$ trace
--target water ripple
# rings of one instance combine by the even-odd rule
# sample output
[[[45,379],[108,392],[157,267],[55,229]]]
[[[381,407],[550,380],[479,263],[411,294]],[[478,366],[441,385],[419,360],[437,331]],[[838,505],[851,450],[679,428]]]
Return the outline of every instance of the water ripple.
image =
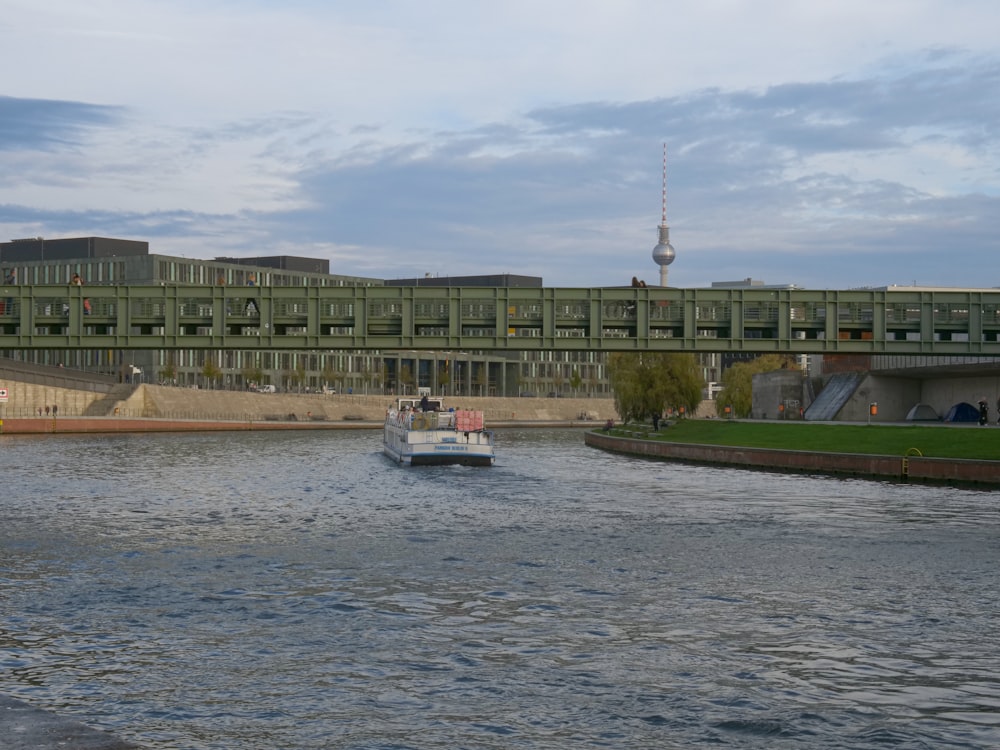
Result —
[[[996,653],[1000,512],[991,493],[685,466],[608,456],[584,447],[578,431],[502,431],[497,465],[488,471],[406,471],[383,460],[375,432],[124,436],[23,441],[4,439],[7,491],[0,499],[0,690],[83,720],[153,749],[675,747],[697,745],[740,748],[980,748],[1000,746],[1000,658]]]

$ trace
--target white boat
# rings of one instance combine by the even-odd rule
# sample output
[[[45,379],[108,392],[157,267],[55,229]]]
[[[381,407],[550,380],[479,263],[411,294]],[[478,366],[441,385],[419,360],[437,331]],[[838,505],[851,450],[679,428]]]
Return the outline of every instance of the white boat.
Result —
[[[398,463],[409,465],[445,465],[492,466],[495,461],[493,432],[484,429],[483,412],[467,410],[444,410],[441,399],[431,399],[425,405],[426,411],[420,409],[420,399],[402,398],[386,414],[383,438],[383,452]]]

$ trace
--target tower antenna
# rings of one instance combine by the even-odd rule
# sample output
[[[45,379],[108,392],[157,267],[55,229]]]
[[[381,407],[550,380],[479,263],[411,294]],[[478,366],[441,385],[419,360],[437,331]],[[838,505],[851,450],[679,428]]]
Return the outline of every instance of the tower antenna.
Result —
[[[662,182],[662,212],[661,225],[666,225],[666,207],[667,185],[667,146],[664,142],[663,147]]]

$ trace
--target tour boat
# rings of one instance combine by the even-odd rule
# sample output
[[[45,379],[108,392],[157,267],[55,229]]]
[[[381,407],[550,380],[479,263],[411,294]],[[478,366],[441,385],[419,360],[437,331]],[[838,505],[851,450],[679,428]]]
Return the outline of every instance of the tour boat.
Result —
[[[484,429],[483,412],[467,410],[444,410],[441,399],[432,399],[424,404],[425,411],[420,408],[420,399],[400,399],[386,414],[383,437],[383,452],[398,463],[415,466],[432,465],[492,466],[495,461],[493,432]]]

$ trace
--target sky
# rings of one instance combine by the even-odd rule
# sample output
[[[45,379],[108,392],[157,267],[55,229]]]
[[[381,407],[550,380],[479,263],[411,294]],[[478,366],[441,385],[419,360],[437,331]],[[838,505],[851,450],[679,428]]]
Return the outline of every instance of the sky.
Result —
[[[152,253],[203,259],[285,254],[329,259],[332,273],[379,278],[507,273],[541,276],[546,286],[587,287],[660,283],[652,255],[662,217],[663,151],[667,149],[666,214],[676,258],[669,268],[669,286],[698,287],[745,278],[822,290],[894,285],[1000,287],[1000,5],[991,0],[526,0],[490,3],[473,0],[2,0],[0,36],[0,238],[102,236],[148,241]]]

